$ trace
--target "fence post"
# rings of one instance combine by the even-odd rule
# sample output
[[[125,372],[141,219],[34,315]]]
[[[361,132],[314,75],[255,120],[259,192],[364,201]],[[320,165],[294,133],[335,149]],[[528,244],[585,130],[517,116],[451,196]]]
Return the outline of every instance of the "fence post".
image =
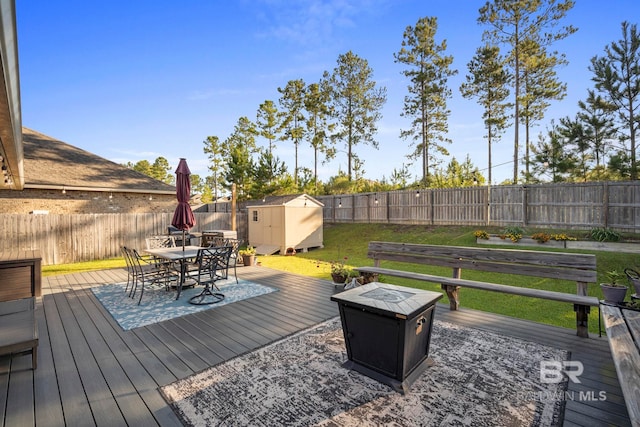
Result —
[[[336,221],[336,198],[334,194],[332,202],[332,215],[333,223],[337,222]]]
[[[608,181],[603,182],[603,207],[602,205],[603,213],[602,217],[604,225],[603,223],[604,228],[608,228],[608,216],[609,194],[609,188]]]
[[[354,194],[352,194],[351,199],[351,219],[352,223],[355,223],[355,209],[356,195]]]
[[[528,189],[526,185],[523,185],[522,188],[523,193],[522,196],[522,213],[523,219],[522,217],[523,226],[527,226],[528,222]]]
[[[435,215],[434,211],[435,193],[433,188],[431,188],[429,189],[430,193],[430,214],[431,224],[432,226],[435,222],[434,215]]]
[[[386,222],[389,223],[390,221],[390,192],[386,192],[385,196],[386,210]]]
[[[231,208],[232,212],[231,213],[231,230],[237,231],[236,217],[237,207],[237,203],[236,184],[232,182],[232,187],[231,189],[232,193]]]
[[[486,225],[490,227],[490,222],[491,202],[491,197],[490,199],[491,191],[491,185],[490,182],[487,186],[486,197],[487,197],[486,204]]]

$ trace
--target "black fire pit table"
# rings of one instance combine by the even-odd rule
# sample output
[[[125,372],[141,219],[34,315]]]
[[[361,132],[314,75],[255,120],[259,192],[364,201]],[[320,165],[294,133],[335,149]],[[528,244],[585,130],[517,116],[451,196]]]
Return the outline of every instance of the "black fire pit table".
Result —
[[[352,369],[390,386],[395,390],[403,394],[409,391],[411,385],[432,362],[428,355],[435,304],[442,297],[441,293],[397,286],[378,282],[373,282],[332,296],[330,300],[338,302],[348,359],[343,366],[348,369]]]

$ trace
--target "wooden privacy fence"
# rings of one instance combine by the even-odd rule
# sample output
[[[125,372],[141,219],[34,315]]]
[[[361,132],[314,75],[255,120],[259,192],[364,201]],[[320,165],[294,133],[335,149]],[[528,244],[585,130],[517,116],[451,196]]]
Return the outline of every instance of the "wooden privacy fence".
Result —
[[[625,182],[600,182],[499,186],[483,186],[449,189],[427,189],[343,195],[321,196],[316,197],[324,204],[323,214],[324,221],[332,223],[347,222],[447,225],[510,226],[570,229],[590,229],[596,227],[603,227],[626,232],[640,232],[640,181]]]
[[[121,256],[120,246],[125,245],[141,249],[146,247],[145,237],[155,235],[166,234],[174,214],[164,213],[125,214],[116,213],[112,214],[52,214],[42,215],[20,214],[0,214],[0,251],[40,249],[43,265],[61,264],[117,257]],[[195,212],[196,226],[190,231],[197,232],[204,230],[231,230],[231,213],[205,213]],[[239,213],[236,218],[238,237],[246,240],[247,232],[246,214]]]
[[[536,228],[585,229],[604,227],[620,231],[640,233],[640,181],[626,182],[603,182],[502,186],[482,186],[452,189],[427,189],[315,197],[324,204],[323,214],[326,223],[381,223],[449,225],[496,226],[513,225]],[[167,233],[173,214],[168,213],[114,214],[54,214],[42,215],[20,214],[0,214],[0,251],[40,249],[43,265],[59,264],[119,257],[121,244],[144,249],[147,236]],[[223,202],[214,212],[194,212],[197,222],[192,231],[231,229],[231,214]],[[238,237],[248,241],[247,210],[238,210],[236,218]]]

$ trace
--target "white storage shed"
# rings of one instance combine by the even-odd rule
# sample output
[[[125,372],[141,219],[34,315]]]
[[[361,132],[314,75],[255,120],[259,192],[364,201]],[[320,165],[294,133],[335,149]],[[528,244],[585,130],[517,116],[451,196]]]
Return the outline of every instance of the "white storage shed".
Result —
[[[309,248],[318,247],[323,247],[323,204],[309,195],[278,196],[269,197],[259,202],[248,202],[247,206],[248,216],[248,235],[249,245],[256,247],[257,253],[263,255],[273,254],[279,251],[283,255],[302,251],[306,252]]]

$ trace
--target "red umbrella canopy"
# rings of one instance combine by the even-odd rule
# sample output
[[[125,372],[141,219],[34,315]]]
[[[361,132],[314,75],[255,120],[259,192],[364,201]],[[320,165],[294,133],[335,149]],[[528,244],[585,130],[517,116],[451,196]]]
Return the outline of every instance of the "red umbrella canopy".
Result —
[[[176,194],[178,202],[172,221],[172,226],[184,231],[193,227],[196,223],[194,215],[189,204],[191,186],[190,183],[190,171],[185,159],[181,158],[175,172],[176,174]]]

